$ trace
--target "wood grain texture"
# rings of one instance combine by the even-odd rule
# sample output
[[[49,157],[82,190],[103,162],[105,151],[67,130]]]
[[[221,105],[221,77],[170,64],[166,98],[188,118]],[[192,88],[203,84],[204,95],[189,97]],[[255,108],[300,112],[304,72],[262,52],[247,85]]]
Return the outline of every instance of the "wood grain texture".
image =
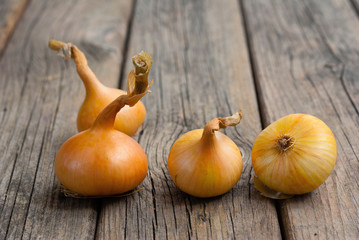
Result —
[[[237,1],[191,1],[145,1],[139,0],[136,5],[129,45],[128,59],[143,49],[153,56],[153,68],[150,75],[155,81],[151,94],[145,96],[143,100],[147,108],[147,116],[142,130],[136,137],[148,155],[149,161],[149,169],[148,176],[140,186],[143,190],[125,198],[103,200],[101,207],[101,211],[97,229],[97,238],[104,239],[232,239],[266,239],[270,236],[277,239],[281,236],[275,207],[272,201],[261,197],[253,188],[249,181],[252,173],[250,165],[250,153],[253,140],[261,128],[254,88],[239,8]],[[167,158],[171,146],[178,137],[189,130],[203,127],[205,123],[218,116],[228,116],[240,108],[244,111],[243,121],[236,127],[227,128],[225,132],[232,138],[239,147],[244,156],[244,169],[240,181],[230,192],[219,197],[208,199],[200,199],[191,197],[178,190],[171,179],[167,167]],[[127,59],[124,76],[131,70],[133,64]]]
[[[358,107],[359,103],[359,23],[357,13],[350,2],[345,0],[317,1],[312,0],[292,1],[277,0],[273,1],[258,0],[254,1],[244,0],[243,2],[251,47],[259,96],[265,125],[287,114],[299,112],[315,115],[324,121],[332,130],[337,140],[338,156],[334,172],[320,188],[308,194],[280,202],[280,214],[286,239],[359,239],[359,174],[359,143],[358,139],[359,119]]]
[[[97,215],[99,204],[99,200],[65,198],[60,191],[60,185],[54,174],[53,165],[56,152],[65,140],[76,133],[76,115],[84,96],[84,89],[72,63],[66,63],[47,47],[49,39],[53,38],[65,41],[71,41],[84,51],[93,70],[106,85],[117,86],[122,58],[122,47],[125,40],[128,21],[132,5],[130,1],[108,1],[104,4],[97,1],[55,1],[37,0],[30,3],[5,50],[0,63],[0,137],[0,239],[39,239],[91,239],[95,236]]]
[[[0,57],[6,45],[6,44],[18,21],[22,15],[24,10],[25,9],[28,2],[28,0],[2,0],[0,3]]]

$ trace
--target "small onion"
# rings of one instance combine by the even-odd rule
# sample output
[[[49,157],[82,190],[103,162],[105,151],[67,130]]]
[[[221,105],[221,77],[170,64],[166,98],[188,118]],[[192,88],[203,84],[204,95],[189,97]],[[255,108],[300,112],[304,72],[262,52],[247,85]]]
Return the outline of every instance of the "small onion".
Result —
[[[225,193],[231,189],[238,181],[242,172],[242,158],[241,153],[237,146],[230,138],[218,131],[220,129],[229,126],[233,126],[239,123],[243,113],[240,111],[230,117],[224,118],[217,118],[207,123],[204,129],[197,129],[186,133],[176,140],[170,151],[168,159],[168,167],[171,177],[179,189],[193,196],[200,197],[214,197]]]
[[[260,183],[255,181],[255,187],[266,196],[271,197],[270,194],[265,194],[261,185],[262,184],[270,189],[279,193],[291,195],[308,193],[319,187],[328,177],[332,171],[336,162],[337,152],[336,144],[334,136],[329,127],[321,120],[311,115],[305,114],[291,114],[280,119],[272,123],[259,134],[254,143],[252,150],[252,159],[253,169]]]
[[[55,50],[67,60],[73,59],[79,76],[83,82],[86,90],[86,96],[79,110],[77,118],[77,127],[79,132],[83,131],[91,127],[102,110],[120,95],[125,95],[127,92],[120,89],[107,87],[100,82],[88,65],[87,60],[83,52],[74,45],[70,43],[66,43],[55,40],[49,40],[49,47],[54,50]],[[146,110],[144,104],[140,101],[131,107],[125,106],[116,116],[114,128],[130,136],[134,135],[142,124],[146,115]],[[146,52],[142,52],[131,58],[135,67],[129,74],[129,83],[133,80],[139,85],[141,82],[143,86],[148,86],[148,77],[152,64],[152,59]]]

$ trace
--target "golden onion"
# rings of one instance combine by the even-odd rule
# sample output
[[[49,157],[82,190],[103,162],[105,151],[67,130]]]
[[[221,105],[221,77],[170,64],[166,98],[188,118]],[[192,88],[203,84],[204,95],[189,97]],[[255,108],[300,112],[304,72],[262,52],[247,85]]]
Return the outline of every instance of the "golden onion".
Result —
[[[238,181],[241,175],[242,169],[242,158],[241,153],[237,146],[230,138],[218,131],[220,129],[229,126],[236,126],[240,121],[243,113],[240,111],[230,117],[224,118],[216,118],[211,121],[202,129],[198,129],[190,131],[181,136],[173,145],[170,151],[168,159],[168,167],[171,177],[179,189],[193,196],[200,197],[214,197],[225,193],[231,189]]]
[[[79,76],[83,82],[86,90],[86,96],[79,110],[77,118],[77,128],[79,132],[91,128],[96,119],[103,109],[119,96],[127,94],[125,93],[127,92],[116,88],[111,88],[104,85],[99,81],[94,73],[88,65],[87,60],[83,52],[74,45],[70,43],[66,43],[55,40],[49,40],[49,47],[54,50],[55,50],[67,60],[73,59],[77,69]],[[132,137],[138,130],[144,121],[146,114],[146,110],[144,104],[140,101],[131,107],[125,105],[116,116],[114,128]],[[130,73],[128,77],[128,84],[127,89],[129,90],[135,82],[139,87],[140,85],[147,86],[148,84],[148,77],[152,64],[152,60],[151,56],[144,52],[141,52],[133,57],[132,60],[135,67]]]
[[[260,182],[269,188],[280,193],[293,195],[308,193],[319,187],[328,177],[332,171],[336,162],[337,152],[336,144],[334,136],[329,127],[321,120],[311,115],[305,114],[291,114],[280,119],[272,123],[259,134],[254,143],[252,150],[252,159],[253,169]],[[265,195],[259,187],[255,187]]]

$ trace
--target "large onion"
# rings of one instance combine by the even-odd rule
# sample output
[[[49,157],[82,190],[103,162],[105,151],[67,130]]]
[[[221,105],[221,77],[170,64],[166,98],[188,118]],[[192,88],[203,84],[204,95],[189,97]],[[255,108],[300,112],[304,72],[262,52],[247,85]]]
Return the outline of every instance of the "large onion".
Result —
[[[302,194],[310,192],[319,187],[328,177],[332,171],[336,162],[337,152],[336,144],[334,136],[329,127],[321,120],[311,115],[305,114],[291,114],[280,119],[272,123],[259,134],[254,143],[252,151],[252,162],[254,171],[260,181],[269,188],[275,191],[286,194]]]

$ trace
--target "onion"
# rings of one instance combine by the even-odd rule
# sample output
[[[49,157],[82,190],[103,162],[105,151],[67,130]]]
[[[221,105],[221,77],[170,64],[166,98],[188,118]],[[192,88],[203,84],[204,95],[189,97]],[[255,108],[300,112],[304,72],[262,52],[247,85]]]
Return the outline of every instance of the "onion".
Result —
[[[50,40],[49,45],[50,48],[59,52],[59,54],[65,57],[65,59],[73,59],[76,65],[78,73],[84,84],[86,91],[86,96],[79,110],[77,120],[77,127],[79,132],[90,128],[101,111],[110,103],[119,96],[127,93],[119,89],[106,87],[99,81],[93,72],[89,67],[85,55],[74,45],[70,43],[65,43],[55,40]],[[146,114],[145,107],[142,102],[138,102],[132,107],[126,106],[116,115],[115,128],[120,131],[131,136],[135,134],[144,121]],[[148,76],[152,63],[151,57],[146,52],[142,52],[132,58],[135,68],[135,69],[130,72],[129,78],[129,82],[137,81],[138,85],[141,81],[145,87],[148,85]]]
[[[311,115],[305,114],[291,114],[280,119],[272,123],[259,134],[254,143],[252,150],[252,158],[253,170],[258,178],[255,182],[255,187],[266,196],[276,198],[277,194],[265,194],[261,184],[276,192],[289,195],[302,194],[310,192],[319,187],[328,177],[334,168],[337,155],[337,150],[334,136],[329,127],[321,120]]]
[[[224,118],[217,118],[207,123],[204,129],[197,129],[186,133],[176,140],[170,151],[168,159],[168,167],[171,177],[179,189],[193,196],[200,197],[214,197],[225,193],[231,189],[238,181],[242,172],[242,158],[241,153],[237,146],[230,138],[218,131],[219,129],[237,125],[240,121],[242,117],[242,112],[240,111],[230,117]]]

